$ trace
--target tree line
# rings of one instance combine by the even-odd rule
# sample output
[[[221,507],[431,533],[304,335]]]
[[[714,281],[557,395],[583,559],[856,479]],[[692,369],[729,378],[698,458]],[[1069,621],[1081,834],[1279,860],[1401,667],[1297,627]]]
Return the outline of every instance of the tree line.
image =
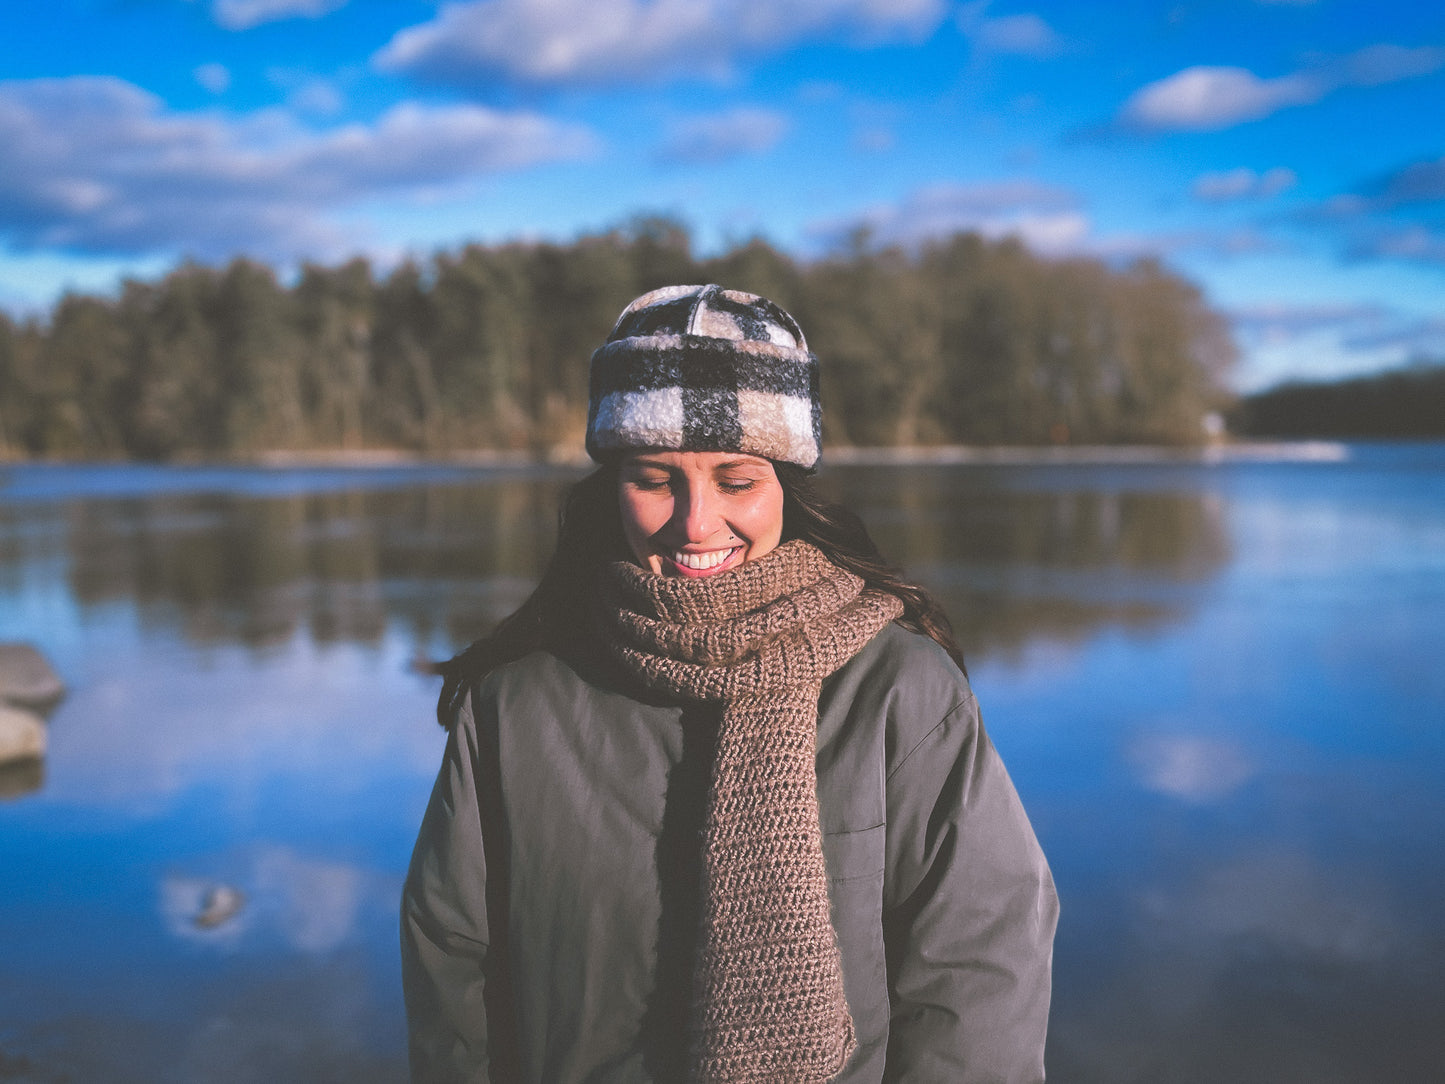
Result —
[[[1090,259],[1043,260],[1017,242],[961,233],[914,250],[872,245],[862,233],[830,258],[800,262],[758,238],[706,259],[695,256],[687,230],[671,220],[650,218],[564,243],[472,244],[378,274],[361,258],[336,266],[306,265],[289,284],[263,264],[240,258],[221,268],[184,263],[158,281],[127,280],[113,297],[68,293],[42,318],[16,320],[0,314],[0,458],[241,459],[265,452],[396,449],[437,456],[477,449],[544,451],[580,449],[587,407],[587,361],[627,301],[648,289],[679,282],[715,282],[772,297],[797,317],[822,365],[826,443],[844,444],[1197,442],[1203,416],[1227,404],[1222,380],[1235,354],[1226,326],[1193,285],[1149,260],[1118,269]]]
[[[1396,439],[1445,437],[1445,360],[1433,361],[1422,358],[1403,368],[1374,375],[1329,382],[1292,382],[1242,398],[1231,414],[1231,427],[1244,435],[1293,438],[1322,437]]]

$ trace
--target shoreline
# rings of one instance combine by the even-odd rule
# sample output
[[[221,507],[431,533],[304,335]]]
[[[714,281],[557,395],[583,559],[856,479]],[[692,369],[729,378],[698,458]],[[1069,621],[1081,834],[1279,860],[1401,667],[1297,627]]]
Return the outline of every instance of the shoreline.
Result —
[[[1351,459],[1350,442],[1329,439],[1236,441],[1196,446],[1142,445],[997,445],[825,446],[819,467],[995,465],[1200,465],[1247,462],[1342,463]],[[173,470],[257,470],[281,472],[299,470],[403,470],[427,468],[522,470],[587,468],[591,461],[580,448],[543,451],[478,449],[441,454],[425,454],[402,449],[321,450],[275,450],[233,459],[180,459],[171,461],[26,459],[0,461],[0,470],[31,467],[142,468]]]
[[[1236,462],[1346,462],[1351,456],[1346,442],[1327,440],[1305,440],[1297,441],[1254,441],[1187,447],[1156,445],[996,446],[959,445],[825,448],[823,462],[834,465],[886,466],[891,465],[1051,465],[1206,464]]]
[[[1296,441],[1243,441],[1188,447],[1160,445],[1090,445],[1042,446],[1014,445],[825,446],[820,463],[821,467],[844,466],[1114,464],[1199,464],[1234,462],[1345,462],[1351,457],[1347,442],[1332,440],[1300,440]],[[262,453],[244,465],[281,469],[317,467],[365,468],[435,466],[492,468],[587,467],[592,461],[579,450],[554,449],[547,452],[480,450],[433,456],[394,450]]]

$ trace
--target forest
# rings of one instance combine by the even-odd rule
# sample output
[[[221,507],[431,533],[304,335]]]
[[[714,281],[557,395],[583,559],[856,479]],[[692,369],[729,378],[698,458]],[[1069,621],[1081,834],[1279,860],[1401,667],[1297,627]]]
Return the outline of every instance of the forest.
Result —
[[[263,264],[240,258],[221,268],[184,263],[157,281],[126,280],[112,297],[68,293],[43,317],[20,320],[0,314],[0,459],[243,460],[268,453],[397,451],[441,457],[486,449],[544,454],[580,450],[587,413],[587,361],[629,299],[660,284],[714,282],[768,296],[795,314],[821,364],[826,445],[1199,443],[1204,415],[1230,405],[1224,381],[1236,353],[1224,318],[1208,308],[1196,287],[1151,260],[1117,268],[1093,259],[1040,259],[1015,240],[992,241],[967,232],[912,250],[875,246],[861,233],[827,258],[803,262],[756,238],[706,258],[696,256],[687,229],[672,220],[649,217],[565,243],[472,244],[378,273],[362,258],[336,266],[304,265],[289,282]]]
[[[1231,428],[1243,435],[1292,438],[1315,437],[1398,439],[1445,438],[1445,361],[1421,359],[1404,367],[1383,373],[1331,382],[1293,382],[1242,398],[1231,413]]]

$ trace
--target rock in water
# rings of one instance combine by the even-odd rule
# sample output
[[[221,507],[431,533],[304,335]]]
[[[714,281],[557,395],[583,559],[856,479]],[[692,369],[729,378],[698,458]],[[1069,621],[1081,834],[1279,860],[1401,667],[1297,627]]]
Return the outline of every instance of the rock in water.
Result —
[[[65,694],[64,684],[41,653],[31,645],[23,643],[0,643],[0,701],[32,708],[43,708],[53,705]]]
[[[218,884],[209,889],[202,901],[201,909],[193,919],[195,925],[202,929],[210,929],[221,925],[235,916],[245,904],[245,895],[240,890],[226,884]]]
[[[47,738],[45,726],[41,718],[30,711],[0,704],[0,764],[39,759],[45,755]]]
[[[9,763],[0,763],[0,800],[15,799],[38,790],[43,786],[45,776],[45,767],[43,759],[35,758]],[[5,1079],[3,1074],[4,1066],[0,1059],[0,1080]]]

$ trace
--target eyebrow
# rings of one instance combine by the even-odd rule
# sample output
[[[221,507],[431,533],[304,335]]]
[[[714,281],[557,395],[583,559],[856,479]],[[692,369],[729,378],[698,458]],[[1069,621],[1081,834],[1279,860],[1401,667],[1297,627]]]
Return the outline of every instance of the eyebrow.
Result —
[[[669,464],[653,460],[637,458],[630,458],[622,463],[621,469],[654,469],[667,471],[673,469]]]
[[[754,459],[744,458],[726,460],[714,466],[714,470],[731,469],[742,467],[762,468],[765,465]]]

